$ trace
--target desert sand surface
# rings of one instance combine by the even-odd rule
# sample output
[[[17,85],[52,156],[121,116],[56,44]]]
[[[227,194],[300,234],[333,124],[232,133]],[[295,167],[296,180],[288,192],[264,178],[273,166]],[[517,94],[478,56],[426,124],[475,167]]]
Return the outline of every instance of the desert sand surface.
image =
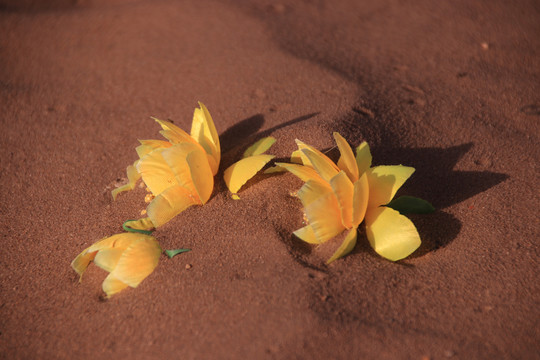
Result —
[[[540,145],[540,4],[536,1],[325,1],[254,1],[0,0],[0,237],[0,358],[14,359],[534,359],[539,355],[539,179]],[[374,164],[404,164],[417,169],[399,193],[428,199],[437,209],[433,214],[411,216],[424,242],[409,258],[393,263],[374,253],[361,230],[355,251],[330,265],[324,263],[339,244],[338,238],[318,247],[305,244],[291,234],[302,225],[302,204],[290,195],[303,184],[291,174],[258,175],[232,200],[222,178],[223,169],[239,159],[244,149],[262,136],[274,136],[278,140],[269,152],[287,161],[297,138],[335,155],[332,131],[340,132],[353,147],[366,140],[371,146]],[[75,256],[98,239],[121,232],[124,220],[141,217],[145,191],[139,187],[113,201],[110,191],[126,181],[125,167],[137,159],[137,139],[159,139],[159,127],[150,117],[168,119],[188,131],[197,101],[202,101],[211,112],[222,142],[222,162],[209,203],[190,208],[153,233],[164,249],[187,247],[193,250],[170,259],[163,255],[155,271],[138,286],[106,299],[100,286],[107,273],[91,265],[81,282],[69,265]]]

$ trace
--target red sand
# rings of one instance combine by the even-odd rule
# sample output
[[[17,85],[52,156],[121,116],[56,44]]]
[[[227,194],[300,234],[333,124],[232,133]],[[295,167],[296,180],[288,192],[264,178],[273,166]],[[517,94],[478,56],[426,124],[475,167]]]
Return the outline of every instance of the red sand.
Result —
[[[540,8],[537,1],[416,1],[414,5],[399,1],[229,1],[151,1],[60,0],[47,2],[0,0],[0,65],[1,155],[0,357],[10,359],[128,358],[133,359],[358,359],[529,359],[539,356],[538,189],[540,90]],[[155,233],[164,248],[190,247],[194,250],[171,260],[163,256],[156,270],[136,289],[129,289],[108,300],[102,299],[101,282],[107,274],[92,265],[80,285],[69,263],[85,247],[104,236],[120,232],[123,220],[136,217],[144,206],[142,188],[111,201],[110,190],[125,177],[125,167],[136,158],[137,139],[159,138],[158,127],[149,117],[169,118],[188,130],[197,99],[208,105],[223,140],[223,169],[239,157],[240,151],[259,137],[272,134],[279,140],[270,152],[285,159],[295,147],[295,137],[321,148],[333,147],[331,131],[339,131],[355,146],[365,139],[371,144],[375,164],[407,164],[418,169],[400,193],[428,198],[439,210],[434,214],[413,217],[424,243],[412,257],[394,264],[374,254],[364,237],[352,254],[328,267],[323,263],[338,243],[312,249],[290,235],[301,226],[301,206],[288,194],[302,184],[291,175],[261,176],[240,193],[241,201],[231,200],[219,175],[212,200],[204,206],[191,208]]]

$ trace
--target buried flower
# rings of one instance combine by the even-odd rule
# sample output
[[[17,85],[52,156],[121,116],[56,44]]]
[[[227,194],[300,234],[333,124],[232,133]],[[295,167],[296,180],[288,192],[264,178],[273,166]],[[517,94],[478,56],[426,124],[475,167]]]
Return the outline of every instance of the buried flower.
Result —
[[[112,191],[114,200],[119,193],[133,189],[137,180],[142,179],[154,197],[147,208],[147,217],[139,220],[129,220],[126,225],[134,229],[149,230],[161,226],[192,205],[201,205],[206,203],[212,194],[214,183],[214,176],[218,171],[221,154],[219,138],[211,116],[205,105],[199,102],[200,108],[195,109],[190,135],[171,122],[155,119],[162,127],[161,134],[169,141],[159,140],[140,140],[141,145],[136,148],[139,159],[127,169],[129,183]]]
[[[129,286],[135,288],[149,275],[153,272],[158,263],[162,249],[154,237],[147,235],[132,232],[130,233],[120,233],[101,240],[95,243],[83,251],[72,261],[71,266],[80,276],[82,282],[82,276],[86,269],[92,261],[99,267],[109,272],[102,285],[103,290],[106,294],[108,298]]]
[[[283,163],[276,163],[306,182],[298,192],[308,223],[305,227],[297,230],[293,233],[302,240],[314,244],[324,243],[348,229],[348,232],[342,244],[328,261],[329,263],[349,253],[356,246],[358,226],[364,221],[369,243],[378,254],[392,261],[403,259],[416,250],[421,243],[419,235],[413,223],[406,217],[392,207],[392,200],[397,191],[414,172],[414,168],[400,165],[371,167],[372,158],[368,144],[364,142],[357,147],[355,156],[350,146],[339,133],[333,133],[341,155],[337,164],[315,148],[297,140],[298,150],[294,152],[292,158],[293,164]],[[408,206],[409,198],[426,213],[433,209],[426,201],[410,197],[399,202],[403,214],[407,208],[411,213],[415,210],[414,206]]]

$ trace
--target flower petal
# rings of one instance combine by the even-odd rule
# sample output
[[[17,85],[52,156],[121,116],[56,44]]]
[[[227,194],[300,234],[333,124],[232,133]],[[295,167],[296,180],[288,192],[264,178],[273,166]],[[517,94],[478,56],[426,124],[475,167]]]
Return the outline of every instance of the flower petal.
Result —
[[[349,229],[352,227],[353,213],[353,202],[354,186],[346,173],[342,170],[330,180],[330,184],[337,199],[341,213],[341,217],[342,223],[344,227]]]
[[[251,156],[260,155],[267,151],[276,141],[277,140],[273,137],[271,136],[260,139],[252,145],[248,147],[245,151],[242,158],[246,158]]]
[[[414,173],[415,169],[411,167],[402,166],[401,164],[396,166],[378,166],[370,169],[366,172],[368,177],[369,187],[369,197],[368,208],[377,207],[389,203],[392,199],[397,191],[410,176]]]
[[[192,181],[200,200],[202,204],[205,204],[209,199],[213,191],[214,181],[212,170],[207,160],[207,155],[198,150],[189,152],[186,159],[188,164]]]
[[[338,259],[346,255],[351,252],[354,248],[356,244],[357,238],[357,228],[350,229],[345,238],[340,246],[332,256],[326,263],[329,264]]]
[[[304,211],[317,238],[321,243],[330,239],[345,230],[341,220],[341,214],[336,197],[332,191],[325,190],[321,184],[309,180],[300,190],[298,195],[304,205]]]
[[[315,201],[324,196],[329,195],[333,195],[331,187],[325,182],[321,182],[309,180],[301,187],[297,194],[298,198],[302,201],[302,206],[306,207]],[[337,198],[336,201],[337,204]]]
[[[336,164],[324,154],[312,146],[305,143],[297,139],[295,141],[301,153],[305,149],[307,149],[313,152],[324,162],[335,169],[336,173],[340,170]],[[304,164],[305,165],[311,166],[312,165],[310,159],[305,159],[305,157],[301,157]],[[295,153],[297,152],[293,152],[293,156]]]
[[[109,272],[113,271],[117,264],[122,254],[125,250],[125,248],[116,247],[118,248],[112,247],[114,248],[103,249],[97,252],[93,262],[99,267]]]
[[[313,229],[310,224],[306,226],[301,228],[293,232],[293,234],[302,240],[308,243],[315,244],[319,244],[321,243],[317,238]]]
[[[162,250],[158,243],[153,237],[139,234],[138,233],[139,239],[132,243],[124,252],[120,258],[115,269],[111,273],[112,277],[134,288],[138,286],[142,280],[152,273],[158,263]]]
[[[156,140],[150,139],[152,140],[139,140],[140,144],[136,149],[139,159],[156,149],[161,148],[166,148],[172,146],[171,142],[160,140]]]
[[[353,152],[350,146],[346,140],[338,133],[334,131],[333,135],[340,152],[341,156],[337,163],[338,167],[346,173],[349,178],[351,182],[357,181],[359,176],[357,163]]]
[[[372,157],[368,143],[364,141],[357,147],[356,152],[356,159],[358,170],[358,172],[359,176],[360,176],[371,167],[372,161]]]
[[[192,170],[188,159],[189,153],[198,153],[198,155],[194,155],[199,162],[196,166],[198,171],[205,172],[211,179],[213,188],[213,177],[212,172],[207,161],[206,155],[202,149],[200,149],[198,145],[191,143],[179,143],[163,151],[163,158],[174,174],[178,185],[179,185],[187,189],[198,198],[200,199],[197,189],[197,187],[194,183],[192,175]],[[195,160],[193,157],[191,161]]]
[[[329,182],[331,178],[338,174],[340,170],[332,161],[325,156],[323,157],[317,153],[309,149],[302,149],[302,152],[307,156],[313,167],[317,172],[325,181]]]
[[[155,197],[171,186],[178,185],[178,182],[175,175],[163,157],[163,152],[171,148],[160,148],[151,152],[140,159],[136,166],[138,171],[141,175],[143,180],[153,194]]]
[[[87,249],[85,249],[72,261],[71,266],[79,275],[80,276],[80,280],[82,280],[82,276],[86,269],[90,263],[94,258],[96,254],[96,252],[88,253]]]
[[[118,194],[122,192],[127,191],[133,190],[135,186],[137,181],[141,178],[141,176],[138,172],[136,166],[138,162],[138,159],[133,165],[129,165],[126,170],[128,179],[128,183],[122,186],[115,189],[111,191],[112,195],[114,201],[115,200]]]
[[[148,217],[156,228],[163,225],[180,213],[189,207],[198,203],[198,201],[190,191],[181,186],[177,185],[169,188],[153,199],[151,203],[148,205],[147,210]]]
[[[233,194],[237,193],[244,184],[250,179],[272,159],[274,158],[274,155],[266,155],[257,155],[242,159],[227,168],[224,173],[224,179],[227,186]]]
[[[182,129],[174,124],[170,122],[162,120],[153,117],[151,118],[160,124],[163,130],[159,132],[173,144],[184,142],[196,143],[195,139]]]
[[[366,233],[369,241],[373,249],[380,255],[391,261],[396,261],[405,258],[413,252],[420,246],[421,242],[419,235],[414,225],[409,219],[393,209],[386,207],[368,209],[366,216]]]
[[[315,170],[311,167],[297,164],[281,163],[276,163],[276,165],[285,169],[305,182],[312,180],[322,183],[326,183]]]
[[[109,299],[112,295],[113,295],[123,290],[128,287],[128,285],[118,279],[111,273],[107,276],[102,284],[102,288],[103,290],[106,294]]]
[[[214,175],[217,173],[220,161],[221,152],[218,134],[211,116],[205,105],[200,102],[199,103],[200,108],[195,108],[191,131],[191,136],[203,147],[207,154],[211,156],[214,161],[210,164]]]
[[[353,217],[352,224],[353,227],[358,227],[359,225],[364,219],[368,204],[369,196],[369,185],[366,173],[363,173],[361,177],[354,184],[353,202],[352,219]]]

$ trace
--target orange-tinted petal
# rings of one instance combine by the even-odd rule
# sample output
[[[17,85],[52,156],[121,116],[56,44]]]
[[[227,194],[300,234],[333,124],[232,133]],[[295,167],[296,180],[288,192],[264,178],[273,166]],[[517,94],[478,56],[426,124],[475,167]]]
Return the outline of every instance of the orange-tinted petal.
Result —
[[[147,208],[147,214],[152,223],[156,228],[163,225],[180,213],[189,207],[198,203],[198,199],[195,199],[193,194],[182,186],[177,185],[169,188],[154,198]]]
[[[152,118],[160,124],[163,130],[159,132],[172,143],[174,144],[182,142],[189,142],[193,143],[196,142],[194,138],[192,138],[189,134],[179,127],[172,123],[168,121],[161,120],[156,118]]]
[[[354,186],[348,176],[344,171],[341,171],[330,180],[330,184],[337,199],[341,213],[341,217],[342,223],[344,227],[349,229],[352,227],[353,213],[353,202]]]
[[[293,234],[302,240],[308,243],[315,244],[319,244],[321,243],[317,238],[313,229],[310,224],[306,226],[301,228],[293,232]]]
[[[153,237],[140,234],[138,234],[140,238],[135,241],[124,251],[115,268],[111,273],[113,277],[126,284],[134,288],[138,286],[142,280],[148,276],[154,270],[158,263],[162,250],[158,243]]]
[[[302,149],[302,152],[307,156],[313,167],[317,172],[325,181],[329,182],[331,178],[338,174],[339,170],[335,164],[329,159],[325,156],[323,157],[319,155],[320,154],[309,149]]]
[[[163,152],[171,148],[160,148],[151,152],[140,159],[136,167],[138,171],[141,175],[143,180],[153,194],[155,197],[171,186],[178,185],[175,175],[163,157]]]
[[[213,174],[216,174],[219,166],[221,154],[220,145],[218,134],[211,116],[205,105],[200,102],[199,103],[200,108],[195,108],[191,131],[191,136],[203,147],[207,154],[213,158],[213,162],[210,164],[212,168]]]

